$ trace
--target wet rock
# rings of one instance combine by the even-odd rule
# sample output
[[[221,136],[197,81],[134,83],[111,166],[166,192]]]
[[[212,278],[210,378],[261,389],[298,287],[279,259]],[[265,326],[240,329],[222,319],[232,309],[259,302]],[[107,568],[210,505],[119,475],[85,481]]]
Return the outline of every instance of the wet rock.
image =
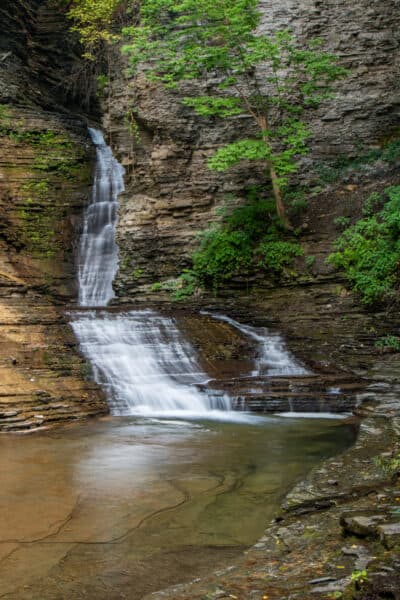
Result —
[[[312,585],[315,585],[325,583],[336,581],[337,581],[337,579],[333,577],[323,577],[315,579],[314,579],[308,582]]]
[[[0,141],[0,432],[19,431],[107,412],[103,395],[95,385],[84,381],[85,363],[78,353],[62,307],[76,297],[74,244],[83,209],[90,193],[92,149],[88,142],[86,121],[70,112],[64,105],[72,99],[65,85],[73,70],[74,55],[73,44],[68,44],[68,29],[62,11],[38,0],[3,0],[0,9],[0,21],[4,33],[0,40],[0,101],[2,108]]]
[[[354,570],[362,571],[367,568],[367,567],[373,559],[367,548],[363,546],[358,546],[354,545],[349,548],[342,548],[342,553],[346,556],[355,556],[357,559],[354,564]]]
[[[381,542],[385,545],[386,548],[391,549],[397,546],[400,546],[400,520],[399,522],[380,525],[377,527],[377,531],[380,537]]]
[[[375,537],[377,534],[377,526],[385,519],[385,515],[374,515],[370,516],[357,515],[353,516],[342,516],[340,521],[345,533],[349,535],[355,535],[361,537]]]

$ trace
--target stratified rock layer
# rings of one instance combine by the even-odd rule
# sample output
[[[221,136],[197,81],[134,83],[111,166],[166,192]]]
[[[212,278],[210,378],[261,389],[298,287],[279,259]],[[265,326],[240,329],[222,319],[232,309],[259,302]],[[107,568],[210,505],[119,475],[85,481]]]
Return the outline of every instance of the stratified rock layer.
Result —
[[[0,354],[0,432],[30,430],[61,421],[71,420],[108,411],[103,396],[93,383],[86,383],[87,365],[77,352],[76,344],[61,307],[75,298],[74,246],[83,208],[87,202],[91,183],[92,148],[88,139],[85,123],[62,106],[69,93],[66,87],[68,69],[72,69],[73,54],[65,34],[67,27],[57,10],[49,8],[47,2],[21,2],[3,2],[0,11],[5,33],[1,40],[0,69]]]
[[[121,207],[118,239],[121,251],[120,271],[116,286],[120,298],[132,297],[143,291],[143,285],[176,276],[182,269],[190,264],[189,257],[197,242],[196,234],[218,218],[218,210],[231,195],[243,198],[244,190],[254,184],[266,185],[263,169],[245,163],[221,175],[208,169],[207,160],[220,145],[252,133],[252,121],[245,116],[222,120],[196,117],[192,110],[180,103],[180,93],[163,90],[140,75],[134,80],[126,74],[126,63],[116,54],[107,93],[105,127],[121,162],[127,167],[127,191]],[[318,109],[308,109],[306,117],[312,133],[310,143],[311,153],[303,162],[298,175],[298,182],[318,186],[318,163],[340,156],[355,156],[376,147],[396,133],[399,125],[399,92],[396,82],[399,71],[399,8],[396,0],[385,0],[378,5],[364,0],[350,5],[344,0],[323,2],[286,0],[282,2],[261,0],[262,15],[261,32],[268,34],[276,30],[290,28],[300,41],[321,36],[327,49],[333,52],[349,71],[349,77],[337,84],[336,96]],[[337,190],[334,206],[324,195],[311,202],[305,219],[312,218],[316,203],[322,205],[317,211],[318,217],[329,215],[330,222],[346,213],[349,204],[353,203],[355,188]],[[310,250],[315,254],[326,254],[337,231],[328,230],[314,219],[317,227]],[[185,83],[184,95],[208,92],[192,83]],[[265,81],[263,69],[259,70],[259,80]]]

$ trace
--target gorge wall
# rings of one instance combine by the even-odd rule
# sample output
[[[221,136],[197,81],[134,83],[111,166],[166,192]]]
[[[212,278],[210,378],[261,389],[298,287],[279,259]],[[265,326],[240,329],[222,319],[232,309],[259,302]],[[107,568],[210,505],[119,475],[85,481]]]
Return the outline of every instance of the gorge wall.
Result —
[[[74,245],[84,205],[87,203],[91,182],[92,147],[88,139],[85,121],[76,114],[80,98],[72,92],[71,82],[78,62],[76,47],[68,37],[68,27],[60,12],[49,3],[38,0],[13,2],[6,0],[1,4],[0,17],[3,32],[0,43],[0,292],[0,365],[1,373],[0,396],[0,431],[31,430],[55,422],[73,419],[106,411],[104,400],[94,384],[85,381],[87,366],[76,350],[76,344],[61,307],[75,298]]]
[[[121,269],[116,285],[120,297],[129,298],[145,290],[144,285],[175,276],[189,264],[189,257],[196,242],[196,233],[217,218],[215,213],[229,195],[243,198],[244,189],[253,184],[266,185],[262,170],[246,164],[222,174],[209,171],[206,160],[220,145],[251,133],[251,121],[242,116],[228,120],[212,120],[195,116],[192,110],[181,105],[177,92],[168,92],[145,80],[142,75],[133,80],[126,72],[126,63],[117,53],[112,62],[109,85],[106,89],[104,126],[120,159],[127,168],[127,190],[121,208],[118,234],[121,251]],[[261,32],[266,33],[285,28],[292,29],[300,40],[323,37],[327,49],[335,53],[349,72],[348,78],[338,84],[335,97],[317,110],[309,110],[307,118],[312,131],[311,152],[303,161],[298,177],[299,183],[307,183],[313,192],[308,199],[309,208],[303,219],[310,227],[310,243],[316,244],[314,254],[319,256],[323,250],[321,241],[335,236],[337,231],[327,231],[324,218],[329,212],[329,221],[361,205],[356,189],[338,185],[333,203],[321,191],[318,172],[320,164],[339,156],[355,156],[381,144],[384,140],[398,132],[400,100],[397,82],[399,74],[399,33],[397,25],[400,7],[396,0],[385,0],[378,4],[362,0],[352,5],[344,0],[311,0],[274,2],[262,0],[260,4],[263,14]],[[364,183],[377,181],[377,173],[362,174]],[[197,93],[192,84],[186,84],[185,95]],[[320,270],[324,271],[323,260],[317,260]],[[264,79],[260,68],[259,79]]]
[[[74,247],[83,207],[88,200],[93,153],[86,134],[87,116],[98,119],[87,107],[93,91],[93,79],[78,57],[79,50],[68,32],[68,24],[55,0],[3,0],[0,11],[3,34],[0,41],[0,238],[1,344],[0,430],[26,429],[106,411],[104,399],[94,384],[85,381],[87,366],[77,352],[76,343],[63,315],[63,307],[75,299]],[[307,210],[293,220],[302,227],[301,241],[312,267],[300,258],[296,277],[278,284],[258,275],[250,280],[239,278],[217,298],[197,300],[263,324],[275,326],[287,333],[294,351],[320,368],[347,357],[347,365],[363,374],[371,368],[371,343],[379,332],[391,331],[396,318],[363,313],[347,292],[340,277],[326,266],[325,259],[339,230],[332,224],[336,216],[357,217],[367,195],[400,181],[399,164],[376,162],[360,172],[353,171],[328,184],[320,184],[320,165],[339,156],[350,157],[377,147],[399,133],[399,5],[398,0],[385,0],[377,4],[363,0],[351,6],[344,0],[287,0],[277,3],[261,0],[263,33],[289,27],[302,39],[319,36],[350,70],[349,77],[337,86],[336,97],[317,110],[309,110],[308,121],[312,130],[311,154],[303,160],[297,181],[309,187]],[[102,98],[103,128],[126,172],[126,192],[121,200],[118,240],[120,248],[120,270],[115,286],[119,302],[169,300],[168,295],[151,292],[151,284],[177,276],[188,265],[197,241],[197,233],[219,218],[219,209],[230,196],[242,202],[246,188],[254,184],[266,185],[262,168],[244,164],[221,175],[208,170],[207,159],[220,145],[252,131],[247,117],[215,122],[195,116],[192,110],[180,104],[179,95],[148,82],[143,75],[133,79],[126,71],[126,61],[114,47],[111,57],[109,79]]]
[[[307,119],[312,132],[309,155],[303,159],[296,182],[307,187],[307,208],[299,215],[292,213],[293,222],[302,229],[301,241],[306,255],[296,265],[297,274],[288,280],[277,283],[259,275],[249,279],[239,277],[215,298],[194,299],[194,303],[206,303],[279,328],[287,333],[294,350],[319,368],[340,364],[363,374],[368,372],[375,357],[373,347],[377,337],[397,327],[395,316],[367,314],[346,290],[343,278],[324,262],[341,230],[335,223],[336,217],[360,218],[362,205],[371,193],[400,182],[399,162],[388,163],[378,160],[361,168],[340,172],[329,182],[321,180],[321,170],[340,157],[350,159],[367,153],[399,135],[400,122],[399,67],[399,3],[395,0],[372,3],[365,0],[350,5],[344,0],[311,0],[274,2],[262,0],[260,4],[263,12],[261,30],[266,33],[290,27],[302,41],[319,36],[349,71],[349,77],[337,84],[335,97],[319,108],[308,110]],[[165,300],[169,295],[152,291],[151,284],[173,278],[190,265],[190,256],[197,243],[197,234],[218,218],[218,211],[229,196],[243,200],[245,189],[254,184],[266,185],[263,170],[247,163],[221,174],[208,170],[207,159],[220,145],[252,132],[249,119],[242,116],[226,120],[213,120],[196,116],[190,108],[181,105],[178,92],[164,90],[139,74],[134,80],[126,71],[127,63],[118,53],[113,57],[109,83],[104,94],[104,127],[119,158],[126,168],[126,192],[121,200],[118,240],[120,251],[120,270],[115,285],[120,302]],[[188,82],[184,95],[195,94],[197,90]]]

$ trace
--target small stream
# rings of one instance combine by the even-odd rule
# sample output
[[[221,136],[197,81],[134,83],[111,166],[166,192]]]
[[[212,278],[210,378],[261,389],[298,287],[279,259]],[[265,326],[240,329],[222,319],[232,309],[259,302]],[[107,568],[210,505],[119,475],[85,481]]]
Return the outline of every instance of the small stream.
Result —
[[[112,416],[91,423],[39,433],[31,437],[0,437],[0,596],[12,600],[139,599],[156,590],[203,575],[228,564],[261,536],[265,527],[276,512],[285,493],[317,463],[347,448],[355,439],[354,426],[338,420],[267,417],[232,411],[229,394],[206,388],[209,377],[190,342],[183,334],[176,319],[149,309],[117,312],[106,309],[113,296],[112,283],[118,268],[118,248],[115,241],[118,196],[124,188],[123,171],[98,130],[90,130],[97,154],[93,198],[85,213],[78,260],[79,304],[86,309],[70,313],[71,324],[85,356],[91,363],[95,380],[104,387]],[[287,350],[280,334],[245,326],[223,316],[214,316],[225,321],[258,344],[259,350],[252,372],[258,376],[303,375],[308,371]]]

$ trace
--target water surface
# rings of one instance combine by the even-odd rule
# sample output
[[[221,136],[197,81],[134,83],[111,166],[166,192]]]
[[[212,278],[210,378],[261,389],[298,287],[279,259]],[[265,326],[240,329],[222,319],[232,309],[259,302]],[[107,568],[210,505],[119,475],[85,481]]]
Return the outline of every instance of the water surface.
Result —
[[[240,424],[216,422],[124,418],[75,426],[33,436],[0,438],[0,597],[14,600],[142,598],[146,593],[204,574],[230,561],[258,538],[277,509],[284,493],[317,462],[346,448],[353,442],[355,433],[350,425],[338,421],[259,418],[254,423]]]

